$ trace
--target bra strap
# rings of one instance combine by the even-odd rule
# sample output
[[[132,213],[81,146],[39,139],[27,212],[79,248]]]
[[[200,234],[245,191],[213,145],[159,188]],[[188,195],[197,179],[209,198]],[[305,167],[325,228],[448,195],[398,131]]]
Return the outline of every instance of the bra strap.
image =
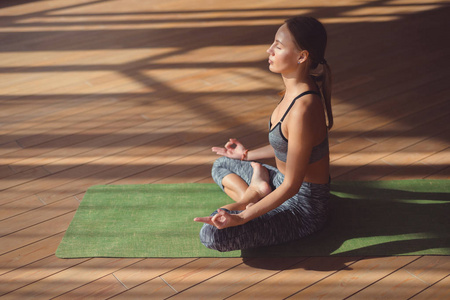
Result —
[[[288,113],[292,107],[295,103],[297,99],[301,98],[303,96],[310,94],[315,94],[320,96],[320,94],[318,92],[314,91],[307,91],[302,93],[296,97],[294,99],[291,103],[290,105],[281,119],[279,123],[282,123]]]

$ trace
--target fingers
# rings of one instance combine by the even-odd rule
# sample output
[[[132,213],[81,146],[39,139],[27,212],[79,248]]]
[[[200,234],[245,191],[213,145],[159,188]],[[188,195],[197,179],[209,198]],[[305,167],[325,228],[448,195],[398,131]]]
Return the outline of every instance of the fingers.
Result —
[[[196,222],[200,222],[212,225],[214,225],[211,220],[213,218],[211,217],[196,217],[198,218],[194,218],[195,223]]]
[[[229,222],[229,214],[224,211],[225,210],[218,209],[218,212],[214,217],[213,216],[211,222],[212,220],[213,225],[220,229],[226,228]]]
[[[211,217],[198,217],[194,218],[194,221],[197,222],[205,223],[216,227],[219,229],[222,229],[227,226],[225,225],[228,223],[227,218],[225,215],[227,213],[224,211],[219,209],[217,214],[215,216]]]
[[[224,148],[216,147],[212,147],[212,151],[218,154],[223,155],[224,151],[225,153]]]
[[[238,140],[234,138],[230,138],[229,141],[230,142],[233,144],[237,145],[241,144]]]
[[[238,140],[234,138],[230,138],[228,142],[226,143],[225,148],[230,148],[234,149],[238,147],[238,146],[242,146],[242,145]]]
[[[233,218],[237,215],[234,215],[230,214],[224,210],[218,208],[217,213],[217,214],[212,217],[200,217],[194,218],[195,223],[196,222],[201,222],[214,226],[219,229],[223,229],[228,227],[235,226],[242,224],[238,220],[237,224],[235,219]]]
[[[231,138],[225,145],[224,147],[227,149],[233,149],[235,148],[235,144],[232,140]]]
[[[240,158],[242,154],[233,154],[236,153],[236,148],[240,148],[239,149],[243,148],[242,144],[236,139],[232,138],[231,137],[227,143],[226,143],[224,147],[212,147],[212,151],[219,155],[225,156],[236,159]]]
[[[212,147],[212,149],[211,147],[212,151],[217,153],[224,150],[222,149],[224,148],[216,147]]]
[[[217,212],[218,212],[215,216],[203,217],[198,217],[194,218],[195,223],[196,222],[200,222],[207,223],[213,225],[215,225],[215,223],[220,223],[220,217],[221,218],[226,214],[227,214],[224,210],[218,209]],[[217,220],[218,218],[219,220]]]
[[[228,143],[227,143],[225,147],[228,148],[236,149],[237,148],[243,148],[242,142],[241,144],[237,139],[231,138],[230,138]],[[229,147],[226,146],[228,145]]]

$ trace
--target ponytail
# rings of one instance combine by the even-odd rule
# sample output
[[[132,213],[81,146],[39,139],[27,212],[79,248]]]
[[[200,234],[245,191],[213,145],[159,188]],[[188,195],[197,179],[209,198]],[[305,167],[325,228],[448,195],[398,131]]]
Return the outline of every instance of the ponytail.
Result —
[[[326,113],[328,121],[328,129],[330,130],[333,126],[334,122],[333,117],[331,103],[331,97],[332,81],[331,70],[329,65],[325,62],[326,63],[322,64],[323,68],[323,75],[322,73],[323,79],[321,88],[322,96],[324,101]]]
[[[328,124],[327,126],[329,130],[332,128],[334,123],[333,118],[331,102],[331,91],[332,83],[331,68],[324,58],[320,63],[312,62],[311,69],[311,73],[310,75],[316,84],[317,87],[320,91],[322,96],[324,107],[326,113]],[[320,64],[321,68],[318,67]]]

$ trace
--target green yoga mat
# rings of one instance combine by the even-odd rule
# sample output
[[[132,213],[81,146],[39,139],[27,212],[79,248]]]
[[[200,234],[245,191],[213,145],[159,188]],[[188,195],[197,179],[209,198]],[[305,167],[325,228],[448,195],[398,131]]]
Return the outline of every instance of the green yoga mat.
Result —
[[[200,243],[198,233],[202,225],[192,221],[194,217],[208,215],[214,210],[230,201],[224,193],[214,184],[167,184],[94,186],[88,190],[55,254],[61,258],[104,257],[245,257],[271,256],[276,257],[344,255],[345,256],[431,255],[450,255],[450,182],[445,180],[405,180],[400,181],[347,182],[334,182],[332,186],[331,211],[329,223],[324,229],[308,237],[286,244],[249,250],[222,253],[208,249]]]

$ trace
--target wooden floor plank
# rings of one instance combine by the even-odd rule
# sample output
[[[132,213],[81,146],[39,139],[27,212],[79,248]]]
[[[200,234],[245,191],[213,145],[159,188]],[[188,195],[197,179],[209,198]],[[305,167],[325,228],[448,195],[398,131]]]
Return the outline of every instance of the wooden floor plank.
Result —
[[[32,168],[20,173],[15,173],[11,175],[4,178],[0,184],[0,188],[3,190],[22,184],[31,178],[39,178],[44,177],[51,174],[51,173],[44,168],[39,166],[38,167]]]
[[[40,223],[34,226],[22,229],[6,236],[0,238],[0,255],[7,253],[21,247],[37,242],[46,238],[65,231],[73,218],[75,211],[72,211],[61,216],[50,219]]]
[[[405,132],[406,136],[412,136],[412,138],[404,138],[392,137],[374,145],[367,147],[360,151],[352,154],[354,155],[344,157],[338,160],[334,161],[331,167],[331,171],[332,177],[342,180],[355,180],[359,178],[357,174],[354,178],[351,172],[366,164],[370,163],[379,159],[382,159],[393,152],[401,151],[423,140],[427,133],[419,124],[418,126]],[[445,116],[429,122],[427,128],[433,128],[434,134],[438,134],[446,129],[442,126],[445,126],[447,117]],[[385,174],[383,169],[381,173],[374,170],[372,170],[372,175],[376,176],[380,174],[378,178]],[[417,135],[417,139],[413,137]]]
[[[56,273],[50,276],[41,279],[5,295],[3,299],[11,299],[26,298],[30,296],[49,299],[60,295],[66,292],[84,285],[108,275],[117,270],[123,267],[131,264],[133,260],[127,259],[119,259],[105,258],[103,259],[91,259]],[[135,262],[139,260],[135,258]]]
[[[448,269],[448,265],[450,262],[450,257],[441,256],[435,257],[426,257],[426,256],[416,260],[386,277],[378,281],[352,296],[351,299],[390,299],[394,298],[403,299],[408,299],[439,281],[449,275]]]
[[[85,259],[62,260],[52,255],[20,268],[16,269],[0,276],[0,296],[26,286],[59,272],[72,267],[87,260]]]
[[[16,249],[0,256],[0,275],[7,273],[40,260],[49,256],[53,256],[65,232],[62,232],[57,234],[27,245]]]
[[[361,289],[389,275],[397,270],[418,259],[418,257],[410,256],[405,256],[401,257],[385,257],[361,260],[351,265],[348,270],[343,270],[336,273],[307,288],[296,293],[287,299],[312,299],[316,298],[329,299],[343,299],[352,295]]]
[[[25,170],[38,163],[44,164],[59,160],[65,157],[72,157],[78,153],[83,153],[83,149],[91,149],[105,145],[98,141],[107,140],[107,142],[112,143],[111,138],[123,139],[127,137],[121,135],[130,132],[139,132],[139,123],[149,128],[145,118],[141,117],[135,111],[134,115],[132,114],[120,120],[115,120],[111,123],[106,123],[89,130],[82,133],[85,137],[84,140],[79,140],[75,143],[72,139],[65,141],[61,139],[59,140],[60,147],[56,147],[49,143],[40,146],[49,149],[45,152],[40,152],[43,154],[34,153],[27,149],[29,154],[24,150],[15,153],[11,153],[12,158],[8,161],[13,167],[17,171]],[[143,108],[138,107],[138,111],[143,112]],[[154,117],[150,116],[145,117],[147,118]],[[16,162],[11,159],[17,159]]]
[[[0,238],[2,237],[35,225],[50,219],[64,215],[71,212],[75,212],[79,205],[79,203],[74,197],[70,197],[60,201],[31,210],[25,213],[19,214],[15,216],[2,221],[0,221]],[[16,226],[20,223],[20,227]],[[17,210],[14,212],[17,213]]]
[[[217,272],[207,280],[198,282],[199,284],[188,283],[181,286],[186,287],[190,286],[191,287],[174,295],[173,299],[200,299],[206,296],[218,299],[222,299],[230,296],[249,286],[261,281],[283,270],[289,268],[303,258],[291,259],[263,259],[255,258],[250,261],[255,265],[264,265],[265,268],[252,266],[251,263],[247,264],[240,264],[235,267],[223,272]],[[176,277],[183,276],[182,273],[176,275]],[[182,272],[186,272],[184,269]]]
[[[335,110],[337,126],[348,131],[359,131],[358,123],[364,125],[366,130],[370,132],[371,118],[384,117],[383,122],[387,124],[392,122],[394,118],[399,119],[420,111],[427,107],[435,105],[446,100],[445,95],[446,89],[443,85],[444,79],[436,81],[424,86],[416,86],[410,87],[404,92],[398,95],[398,90],[390,88],[385,91],[375,91],[369,98],[373,98],[372,102],[364,106],[360,106],[359,101],[356,105],[347,100],[350,104],[346,103],[337,106]],[[423,98],[433,97],[433,101],[423,103]],[[373,115],[373,111],[377,111],[378,115]],[[357,95],[360,97],[368,97],[365,95]],[[402,109],[406,105],[408,109]],[[341,106],[344,106],[341,113]],[[374,94],[379,93],[380,95]]]
[[[435,136],[418,138],[416,143],[406,147],[398,151],[379,158],[370,162],[362,168],[357,168],[340,177],[344,179],[366,180],[369,176],[371,179],[390,180],[400,179],[402,178],[401,174],[403,169],[407,168],[413,164],[418,167],[417,163],[444,150],[448,147],[448,143],[445,141],[445,137],[449,135],[447,130]],[[431,168],[428,172],[425,170],[419,171],[415,170],[416,178],[424,178],[432,172],[436,172],[436,168],[439,169],[446,167],[445,161],[441,160]],[[375,176],[377,170],[384,170],[379,172],[380,176],[378,177]],[[367,171],[369,168],[373,172],[368,176]]]
[[[124,108],[114,105],[103,105],[105,106],[75,115],[73,122],[69,116],[61,120],[57,120],[54,122],[42,122],[31,127],[9,133],[3,134],[0,143],[6,143],[15,140],[24,148],[28,148],[45,143],[64,136],[81,132],[87,128],[94,127],[105,118],[110,118],[111,114],[120,112]]]
[[[391,118],[386,118],[382,115],[377,115],[358,122],[353,123],[349,126],[339,127],[335,131],[331,131],[331,136],[338,139],[340,141],[352,138],[353,136],[361,134],[360,128],[364,128],[362,136],[374,142],[379,143],[389,138],[412,129],[421,124],[426,124],[426,122],[447,114],[448,102],[443,99],[426,107],[422,107],[416,111],[412,110],[405,114],[398,114],[395,119]],[[344,138],[340,138],[340,136],[344,136]]]
[[[25,197],[17,201],[10,202],[6,204],[0,206],[1,207],[0,212],[0,220],[6,219],[21,213],[38,208],[44,205],[45,205],[36,195],[32,195],[32,196]]]
[[[88,299],[106,299],[114,295],[119,294],[124,291],[126,291],[126,287],[122,285],[112,273],[99,279],[93,281],[79,288],[73,290],[69,292],[52,299],[81,299],[79,298]]]
[[[114,276],[129,289],[132,289],[140,286],[146,282],[156,278],[174,270],[194,262],[199,259],[193,258],[180,258],[176,259],[146,259],[122,269],[114,272]]]
[[[394,172],[383,177],[384,180],[393,179],[420,179],[424,178],[435,179],[443,179],[450,178],[449,176],[448,169],[450,165],[450,149],[446,148],[445,150],[436,153],[426,157],[426,158],[417,161],[410,165],[404,167]]]
[[[65,138],[57,138],[50,144],[39,145],[39,148],[50,149],[57,149],[60,151],[49,151],[41,150],[40,153],[35,153],[38,151],[27,151],[25,150],[11,153],[11,158],[8,159],[9,164],[17,173],[25,171],[36,166],[45,165],[59,159],[70,156],[73,152],[82,150],[83,148],[80,149],[81,143],[85,143],[93,140],[97,140],[109,134],[115,134],[118,128],[125,128],[144,123],[146,121],[142,118],[134,118],[131,120],[124,120],[126,121],[117,120],[111,123],[103,124],[98,127],[78,133],[80,136],[76,138],[70,134]],[[59,135],[57,132],[55,135]]]
[[[425,164],[428,158],[445,151],[448,147],[448,143],[444,139],[449,135],[448,131],[437,136],[427,139],[399,152],[393,154],[383,158],[384,162],[392,166],[398,167],[398,169],[393,169],[391,174],[383,176],[381,180],[396,180],[406,178],[404,174],[406,170],[409,166],[417,166],[417,163]],[[444,160],[440,161],[432,167],[435,167],[428,174],[426,171],[422,171],[422,178],[426,178],[430,174],[435,173],[435,169],[442,169],[449,165]],[[417,174],[419,172],[413,172]]]
[[[157,299],[166,299],[172,296],[176,293],[170,286],[159,277],[145,283],[145,287],[138,287],[116,295],[110,299],[139,299],[147,297],[151,295],[152,298]]]
[[[24,105],[14,105],[15,101],[5,102],[7,101],[0,102],[5,109],[3,112],[5,114],[2,119],[4,123],[0,130],[4,134],[10,134],[14,132],[21,132],[25,134],[29,134],[25,129],[32,129],[35,125],[44,128],[42,125],[47,122],[51,124],[58,122],[64,125],[64,118],[72,119],[77,116],[82,117],[82,113],[93,116],[90,112],[93,110],[98,112],[98,108],[104,108],[117,102],[107,97],[95,97],[88,95],[80,98],[75,101],[61,101],[58,99],[48,101],[44,100],[28,100],[26,96],[22,101]],[[11,109],[21,109],[21,112],[12,112]],[[33,113],[30,114],[31,107]]]
[[[242,259],[239,258],[235,259],[200,258],[196,261],[161,276],[161,278],[177,291],[179,292],[190,288],[199,283],[209,279],[225,271],[236,267],[242,263]]]
[[[360,258],[338,257],[311,257],[296,264],[285,270],[252,285],[231,296],[230,299],[283,299],[298,292],[298,291],[306,288],[325,278],[331,276],[340,270],[352,270],[352,265]],[[265,267],[263,263],[261,267]]]
[[[450,178],[450,167],[446,167],[446,168],[440,170],[426,177],[428,179],[446,179]]]
[[[190,287],[230,269],[234,268],[242,263],[242,259],[238,258],[227,259],[207,258],[199,258],[183,265],[180,264],[178,268],[173,268],[164,272],[159,271],[159,275],[153,272],[153,267],[149,270],[136,272],[138,276],[134,275],[130,278],[123,281],[125,285],[130,287],[130,289],[114,298],[124,299],[137,298],[144,296],[157,299],[161,298],[161,289],[166,292],[169,292],[168,296],[174,295]],[[116,274],[122,282],[122,276]],[[181,263],[187,261],[178,259]],[[146,265],[151,261],[145,261]],[[171,290],[166,290],[168,286]]]
[[[424,299],[422,300],[429,299],[447,299],[449,294],[450,294],[450,275],[447,275],[445,278],[431,286],[425,289],[416,295],[411,298],[412,299],[417,300]]]

